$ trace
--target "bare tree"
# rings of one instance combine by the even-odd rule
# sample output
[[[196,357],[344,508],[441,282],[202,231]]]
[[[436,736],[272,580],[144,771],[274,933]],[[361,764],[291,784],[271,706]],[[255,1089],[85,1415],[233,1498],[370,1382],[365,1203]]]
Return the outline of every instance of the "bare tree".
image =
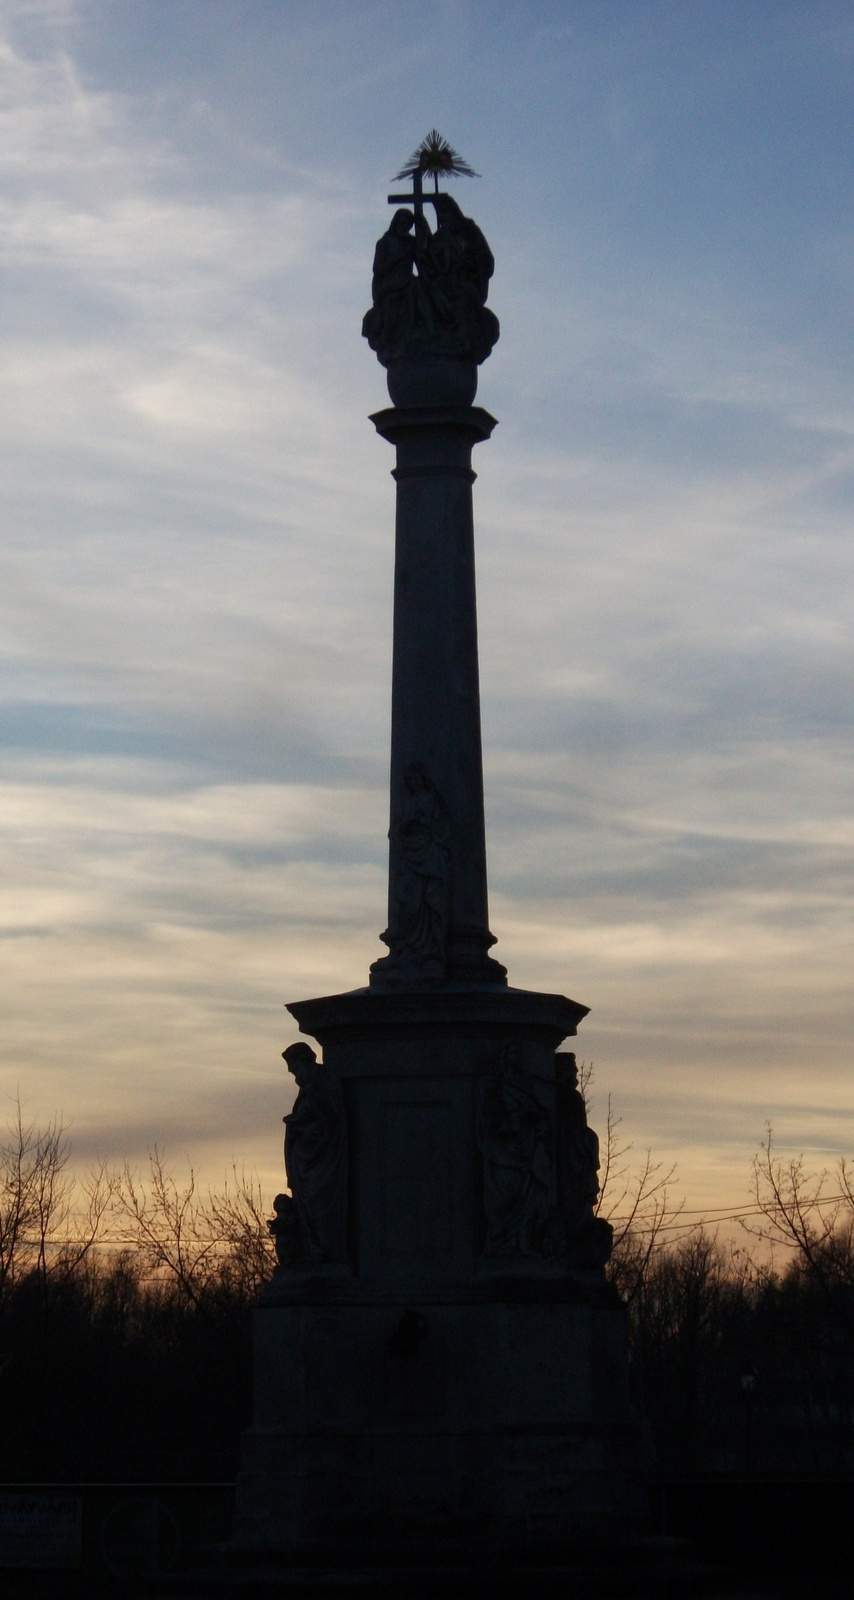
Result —
[[[211,1219],[227,1252],[224,1261],[224,1275],[230,1286],[247,1297],[254,1298],[269,1278],[276,1264],[275,1246],[269,1231],[268,1221],[270,1208],[264,1201],[260,1185],[255,1175],[232,1165],[231,1180],[227,1176],[222,1191],[209,1191],[207,1204]]]
[[[809,1170],[803,1153],[785,1158],[776,1155],[770,1124],[753,1165],[754,1194],[761,1222],[745,1221],[745,1227],[768,1246],[771,1260],[762,1267],[765,1282],[787,1324],[790,1342],[799,1373],[804,1418],[812,1431],[823,1435],[825,1451],[832,1448],[836,1470],[850,1470],[854,1449],[854,1177],[851,1163],[843,1156],[832,1169]],[[774,1254],[781,1246],[789,1257],[785,1271],[775,1271]]]
[[[258,1181],[234,1167],[222,1190],[200,1192],[192,1166],[182,1180],[166,1164],[163,1152],[156,1147],[150,1153],[146,1180],[128,1165],[112,1178],[113,1208],[150,1274],[175,1287],[186,1300],[199,1308],[215,1287],[228,1287],[246,1297],[254,1296],[275,1266],[274,1248],[267,1229],[265,1208]]]
[[[638,1162],[632,1160],[633,1143],[622,1138],[620,1131],[622,1119],[615,1115],[610,1094],[607,1099],[605,1129],[600,1144],[600,1187],[595,1210],[610,1222],[614,1230],[613,1250],[608,1273],[625,1300],[631,1303],[642,1291],[644,1276],[652,1260],[664,1244],[667,1230],[677,1220],[685,1201],[673,1198],[672,1187],[676,1177],[676,1165],[654,1160],[648,1149]],[[580,1063],[579,1086],[589,1113],[593,1063]]]
[[[753,1190],[762,1223],[745,1224],[751,1232],[773,1248],[780,1245],[793,1252],[799,1265],[826,1294],[839,1285],[854,1286],[854,1168],[843,1156],[832,1169],[809,1172],[803,1154],[783,1159],[776,1155],[770,1123],[753,1163]]]
[[[33,1122],[25,1122],[20,1099],[15,1100],[13,1117],[0,1148],[0,1297],[25,1274],[34,1272],[44,1280],[74,1272],[89,1254],[102,1233],[110,1198],[110,1187],[104,1167],[100,1165],[80,1183],[68,1170],[69,1150],[63,1123],[56,1117],[41,1131]]]

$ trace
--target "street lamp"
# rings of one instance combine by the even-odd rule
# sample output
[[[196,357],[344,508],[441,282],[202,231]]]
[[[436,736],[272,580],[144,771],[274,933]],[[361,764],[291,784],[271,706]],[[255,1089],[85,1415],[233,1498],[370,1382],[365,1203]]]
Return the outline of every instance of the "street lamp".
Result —
[[[753,1441],[753,1405],[755,1393],[757,1374],[752,1362],[743,1369],[740,1378],[740,1385],[743,1397],[745,1418],[745,1470],[747,1474],[752,1473]]]

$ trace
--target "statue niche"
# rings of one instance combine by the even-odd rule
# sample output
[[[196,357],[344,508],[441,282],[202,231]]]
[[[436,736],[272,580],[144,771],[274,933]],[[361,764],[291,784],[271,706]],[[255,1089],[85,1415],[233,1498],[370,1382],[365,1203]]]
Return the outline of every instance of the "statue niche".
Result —
[[[478,1081],[476,1104],[476,1134],[483,1161],[484,1205],[487,1223],[483,1261],[537,1261],[558,1268],[601,1268],[611,1255],[613,1229],[594,1212],[599,1190],[599,1140],[588,1124],[584,1098],[579,1089],[575,1056],[569,1052],[555,1054],[554,1118],[538,1098],[532,1080],[525,1071],[521,1046],[507,1045],[495,1070]]]
[[[480,364],[488,357],[499,336],[499,321],[486,306],[489,281],[494,271],[494,258],[484,235],[474,221],[464,215],[456,201],[447,193],[428,197],[435,209],[437,226],[433,233],[423,214],[400,208],[393,216],[389,228],[377,243],[373,265],[372,306],[363,319],[362,333],[384,367],[400,361],[450,358]]]
[[[394,973],[400,978],[444,980],[447,966],[447,944],[451,891],[451,825],[447,808],[423,763],[411,763],[405,768],[403,801],[389,831],[391,900],[389,927],[380,937],[389,947],[390,954],[373,964],[372,973]]]
[[[488,1261],[541,1259],[544,1237],[551,1211],[552,1129],[550,1114],[541,1104],[523,1064],[523,1051],[517,1043],[506,1046],[496,1070],[478,1081],[476,1105],[476,1136],[483,1160],[484,1198],[487,1226],[483,1260]]]
[[[279,1264],[286,1266],[312,1266],[346,1261],[347,1132],[343,1093],[339,1078],[318,1062],[315,1053],[308,1045],[299,1041],[282,1054],[300,1089],[292,1110],[285,1118],[285,1164],[291,1195],[278,1195],[274,1202],[275,1218],[267,1225],[274,1238]]]

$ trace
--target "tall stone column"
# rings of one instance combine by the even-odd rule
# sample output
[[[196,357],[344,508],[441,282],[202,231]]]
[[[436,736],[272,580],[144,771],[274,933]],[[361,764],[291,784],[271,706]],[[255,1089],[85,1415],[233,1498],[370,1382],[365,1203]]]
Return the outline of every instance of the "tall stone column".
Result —
[[[285,1155],[290,1192],[276,1196],[273,1231],[279,1265],[255,1312],[255,1419],[242,1444],[234,1543],[242,1552],[331,1563],[401,1561],[422,1576],[432,1548],[439,1566],[452,1548],[473,1574],[490,1551],[561,1548],[579,1537],[636,1529],[644,1498],[642,1429],[629,1401],[626,1312],[605,1274],[612,1229],[597,1213],[599,1142],[588,1126],[573,1055],[559,1050],[587,1013],[567,996],[514,989],[489,951],[472,506],[472,449],[496,424],[475,402],[478,370],[499,334],[485,301],[493,260],[484,236],[446,194],[431,196],[439,226],[430,232],[418,173],[413,210],[398,211],[375,251],[372,307],[362,328],[387,371],[391,405],[372,420],[397,453],[397,495],[387,956],[375,963],[366,987],[289,1004],[299,1029],[322,1047],[322,1059],[302,1040],[284,1052],[300,1091],[287,1123]]]
[[[489,932],[480,715],[471,460],[473,445],[489,438],[496,421],[479,406],[430,405],[387,409],[372,418],[381,436],[397,447],[397,497],[394,599],[388,929],[382,936],[391,952],[371,969],[372,990],[421,988],[444,982],[505,983],[507,970],[486,954],[495,937]]]

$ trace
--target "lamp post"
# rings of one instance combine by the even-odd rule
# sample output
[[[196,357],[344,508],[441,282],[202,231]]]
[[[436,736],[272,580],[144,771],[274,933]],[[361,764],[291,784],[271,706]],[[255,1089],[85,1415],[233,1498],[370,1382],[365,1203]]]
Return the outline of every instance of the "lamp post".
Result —
[[[752,1473],[753,1467],[753,1411],[757,1374],[754,1366],[751,1362],[743,1370],[740,1377],[740,1384],[744,1407],[745,1471],[748,1475]]]

